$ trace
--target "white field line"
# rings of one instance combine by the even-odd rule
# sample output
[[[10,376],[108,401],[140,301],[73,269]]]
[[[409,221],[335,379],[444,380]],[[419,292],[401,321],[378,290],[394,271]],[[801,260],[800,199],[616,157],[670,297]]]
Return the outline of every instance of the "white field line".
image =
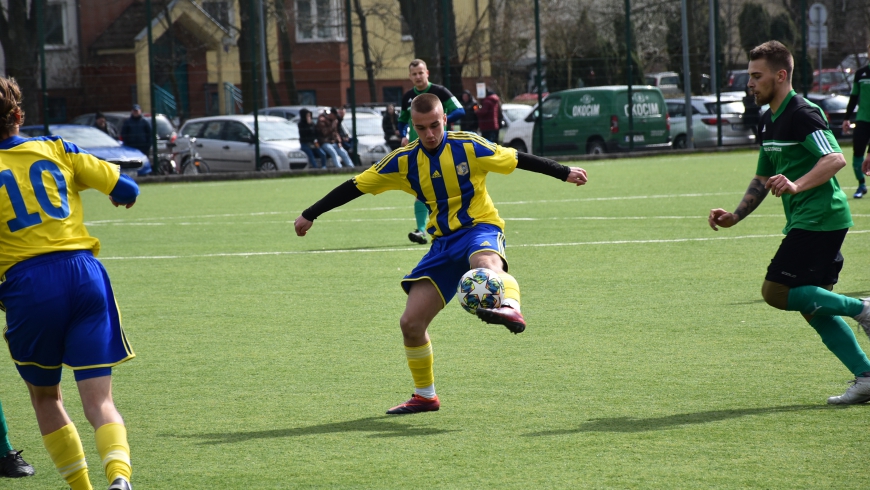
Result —
[[[721,192],[717,193],[674,194],[639,196],[622,196],[610,197],[549,200],[515,201],[494,203],[496,206],[507,205],[517,205],[537,203],[557,203],[628,200],[647,199],[661,199],[687,197],[702,197],[740,194],[736,192]],[[244,217],[270,215],[290,215],[295,218],[297,212],[258,212],[254,213],[238,213],[198,215],[173,217],[154,217],[136,218],[131,220],[122,219],[87,221],[85,225],[95,225],[117,223],[126,223],[142,221],[188,220],[192,219],[207,218]],[[394,206],[388,207],[348,208],[331,209],[330,214],[342,212],[364,212],[398,210],[406,210],[409,206]]]
[[[140,256],[118,257],[100,257],[100,260],[156,260],[202,258],[271,256],[292,255],[327,254],[360,253],[377,253],[411,251],[419,253],[422,249],[418,246],[408,247],[372,249],[336,250],[280,251],[266,252],[251,252],[221,253],[186,255]],[[508,245],[508,248],[549,247],[564,247],[635,244],[652,244],[698,242],[752,239],[783,238],[783,234],[722,236],[695,238],[619,240],[584,242],[572,242],[537,244]],[[859,234],[870,233],[870,230],[850,231],[850,234]]]

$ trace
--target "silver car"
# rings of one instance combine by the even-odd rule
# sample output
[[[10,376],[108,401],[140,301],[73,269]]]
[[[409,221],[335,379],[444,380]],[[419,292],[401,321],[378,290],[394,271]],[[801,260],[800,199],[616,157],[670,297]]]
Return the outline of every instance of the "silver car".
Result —
[[[391,151],[385,140],[382,125],[383,117],[369,112],[360,111],[356,113],[356,130],[358,143],[357,148],[361,166],[369,166],[378,162],[387,155]],[[348,135],[352,135],[352,117],[349,111],[345,115],[342,123]]]
[[[254,115],[227,115],[190,119],[181,127],[180,136],[194,138],[196,150],[212,172],[233,171],[256,171],[254,136]],[[258,120],[260,155],[260,170],[267,171],[302,169],[308,167],[308,159],[300,148],[298,127],[283,118],[271,116],[260,116]]]
[[[692,111],[693,115],[692,122],[694,147],[709,147],[718,145],[716,96],[697,96],[691,98]],[[743,115],[746,110],[741,99],[721,99],[722,137],[722,145],[751,145],[755,143],[756,138],[752,128],[744,123]],[[665,99],[670,119],[670,131],[674,149],[687,148],[687,134],[684,99]]]

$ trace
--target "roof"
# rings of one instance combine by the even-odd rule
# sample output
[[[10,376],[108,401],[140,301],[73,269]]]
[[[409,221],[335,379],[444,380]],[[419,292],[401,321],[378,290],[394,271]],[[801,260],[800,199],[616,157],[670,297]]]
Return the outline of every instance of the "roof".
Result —
[[[93,50],[126,49],[135,49],[135,34],[147,27],[146,2],[134,2],[88,47]],[[157,16],[169,2],[169,0],[152,0],[152,16]]]

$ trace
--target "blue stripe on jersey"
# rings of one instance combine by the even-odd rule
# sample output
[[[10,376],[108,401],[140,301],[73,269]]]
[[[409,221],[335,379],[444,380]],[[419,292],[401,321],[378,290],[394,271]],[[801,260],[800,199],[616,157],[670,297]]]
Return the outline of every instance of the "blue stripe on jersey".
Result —
[[[419,148],[416,148],[408,153],[408,159],[407,180],[410,186],[414,191],[419,201],[426,202],[426,199],[423,193],[420,183],[418,163]]]
[[[477,158],[493,156],[495,153],[495,151],[477,141],[476,142],[477,138],[474,138],[473,143],[473,147]]]
[[[58,136],[41,136],[29,138],[26,139],[19,136],[14,136],[0,142],[0,150],[7,150],[29,141],[56,141],[62,139]],[[64,150],[68,153],[85,154],[90,154],[85,150],[80,148],[76,145],[67,141],[63,141]]]
[[[456,170],[456,175],[461,193],[462,197],[462,204],[457,214],[457,218],[460,222],[462,226],[473,224],[473,219],[467,212],[474,194],[471,179],[471,173],[467,172],[463,176]],[[451,147],[454,163],[457,170],[463,163],[468,169],[468,159],[462,142],[452,141],[447,140]]]
[[[449,230],[449,208],[448,193],[445,183],[441,166],[440,158],[436,157],[432,157],[427,154],[430,163],[429,170],[430,181],[435,194],[438,213],[436,217],[436,221],[440,230]],[[442,176],[437,178],[431,178],[437,172]],[[444,146],[442,146],[439,155],[443,153]]]

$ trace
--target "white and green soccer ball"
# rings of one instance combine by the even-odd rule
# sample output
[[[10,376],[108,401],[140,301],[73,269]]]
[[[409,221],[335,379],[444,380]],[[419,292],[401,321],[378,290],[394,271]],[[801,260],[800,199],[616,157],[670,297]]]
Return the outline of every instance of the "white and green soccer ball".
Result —
[[[485,268],[478,268],[467,271],[461,278],[457,288],[457,295],[460,305],[468,312],[474,314],[478,308],[490,309],[501,307],[504,301],[504,284],[495,271]]]

